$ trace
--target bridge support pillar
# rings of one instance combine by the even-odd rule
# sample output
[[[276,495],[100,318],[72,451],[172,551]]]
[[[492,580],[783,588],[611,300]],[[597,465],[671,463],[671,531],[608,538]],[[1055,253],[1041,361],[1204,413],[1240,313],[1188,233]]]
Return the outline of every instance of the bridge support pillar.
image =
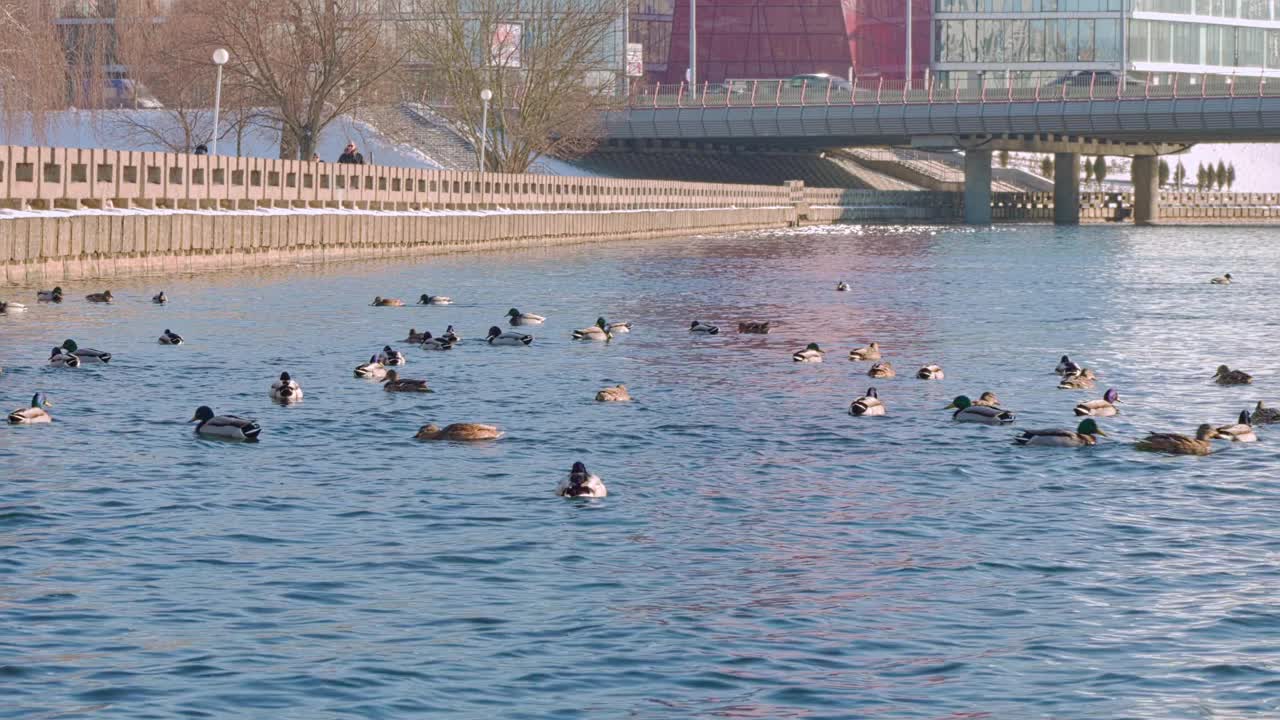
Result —
[[[989,225],[992,221],[992,150],[965,150],[964,200],[964,223],[971,225]]]
[[[1081,155],[1077,153],[1061,153],[1055,153],[1054,164],[1054,224],[1071,226],[1078,225],[1080,221],[1080,185]]]
[[[1132,159],[1131,172],[1134,190],[1134,201],[1133,216],[1135,225],[1139,226],[1156,224],[1159,220],[1159,197],[1158,156],[1139,156]]]

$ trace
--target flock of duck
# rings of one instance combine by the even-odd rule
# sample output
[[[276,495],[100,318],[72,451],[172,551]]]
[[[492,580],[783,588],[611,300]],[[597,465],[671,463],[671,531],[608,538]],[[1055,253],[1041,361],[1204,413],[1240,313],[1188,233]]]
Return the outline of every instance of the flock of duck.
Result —
[[[382,350],[354,368],[354,377],[378,381],[386,392],[432,393],[426,380],[401,377],[397,368],[407,364],[406,354],[385,344]],[[201,436],[245,442],[256,442],[263,430],[255,420],[233,415],[218,415],[209,406],[200,406],[189,422],[196,423],[194,432]],[[429,423],[419,428],[414,438],[422,440],[441,440],[467,442],[499,439],[504,434],[498,427],[479,423],[455,423],[443,427]],[[68,339],[52,349],[48,362],[55,368],[77,368],[84,364],[109,364],[112,358],[111,353],[81,346],[74,340]],[[587,471],[583,463],[575,461],[568,477],[558,484],[557,494],[564,497],[605,497],[608,491],[599,477]],[[8,423],[16,425],[35,425],[53,422],[49,409],[53,403],[42,393],[36,393],[27,407],[19,408],[8,414]],[[403,342],[417,345],[425,350],[447,351],[463,341],[450,325],[440,337],[411,328]],[[609,322],[600,317],[594,325],[573,331],[572,338],[585,341],[609,341],[617,334],[631,332],[631,322]],[[303,401],[304,392],[299,382],[283,371],[269,388],[270,399],[282,405]],[[483,342],[496,346],[528,346],[534,341],[531,335],[492,326]],[[547,318],[512,308],[504,317],[510,326],[541,325]],[[631,400],[625,384],[600,389],[595,396],[599,402],[627,402]],[[65,298],[61,287],[36,292],[40,303],[62,303]],[[184,344],[182,336],[166,328],[156,341],[162,345],[172,346]],[[445,296],[422,294],[417,303],[423,305],[451,305],[453,300]],[[111,304],[115,299],[110,290],[85,296],[88,302]],[[400,299],[378,296],[371,304],[376,307],[399,307],[406,304]],[[25,312],[26,305],[0,300],[0,313]],[[163,291],[152,297],[152,303],[165,304],[169,299]]]
[[[1253,425],[1280,423],[1280,409],[1269,408],[1260,400],[1253,411],[1243,410],[1234,424],[1216,427],[1208,422],[1199,426],[1194,437],[1173,433],[1151,433],[1133,444],[1137,450],[1182,455],[1206,455],[1212,452],[1212,440],[1221,439],[1236,442],[1253,442],[1257,440]],[[1080,402],[1074,408],[1074,415],[1085,417],[1074,430],[1064,429],[1024,430],[1013,441],[1020,446],[1079,447],[1096,445],[1098,436],[1106,436],[1094,418],[1118,415],[1119,393],[1109,388],[1101,399]],[[997,425],[1012,424],[1016,418],[1013,412],[1003,409],[995,393],[984,392],[976,402],[963,395],[955,398],[945,409],[954,409],[953,421]],[[1062,355],[1054,371],[1061,378],[1057,388],[1067,390],[1087,390],[1096,387],[1096,372],[1072,361],[1068,355]],[[873,378],[893,378],[897,374],[890,362],[882,360],[879,344],[873,343],[849,351],[849,360],[872,362],[867,374]],[[855,416],[877,416],[886,414],[886,407],[874,386],[850,404],[849,413]],[[1220,365],[1212,378],[1219,385],[1252,385],[1253,378],[1248,373]],[[814,342],[792,355],[795,362],[822,362],[825,352]],[[926,364],[914,376],[921,380],[942,380],[946,375],[938,364]],[[1230,285],[1234,278],[1228,273],[1209,280],[1213,285]],[[851,288],[846,282],[840,280],[835,289],[843,293]]]
[[[1214,438],[1246,443],[1258,440],[1253,425],[1280,423],[1280,409],[1268,408],[1259,400],[1253,412],[1243,411],[1233,425],[1201,424],[1193,437],[1174,433],[1152,433],[1133,444],[1137,450],[1186,455],[1208,455]],[[1079,447],[1096,445],[1099,436],[1107,436],[1094,419],[1118,415],[1119,393],[1109,388],[1100,399],[1082,401],[1074,406],[1074,415],[1084,417],[1075,429],[1024,430],[1013,438],[1020,446]],[[407,364],[406,355],[386,344],[382,350],[354,368],[354,377],[379,381],[387,392],[432,393],[426,380],[402,377],[396,368]],[[255,443],[263,430],[256,421],[233,415],[218,415],[208,406],[199,407],[192,418],[197,435]],[[996,394],[984,391],[976,401],[962,394],[945,407],[956,422],[1007,426],[1016,420],[1015,413],[1002,407]],[[479,441],[499,439],[504,433],[496,426],[477,423],[456,423],[441,427],[431,423],[422,426],[414,437],[421,440]],[[87,363],[108,364],[112,353],[80,346],[69,338],[52,350],[48,362],[52,367],[75,368]],[[606,485],[580,462],[574,462],[569,477],[559,483],[556,494],[566,497],[606,497]],[[1063,355],[1054,370],[1062,390],[1087,390],[1096,387],[1096,373]],[[883,358],[877,342],[849,350],[848,361],[871,363],[866,374],[875,380],[897,377],[893,364]],[[463,341],[451,324],[440,336],[412,328],[402,341],[430,351],[448,351]],[[633,328],[631,322],[610,322],[601,316],[593,325],[572,331],[573,340],[607,342]],[[24,425],[51,423],[50,402],[42,393],[35,393],[29,405],[8,414],[9,424]],[[875,386],[851,402],[848,413],[856,417],[884,416],[888,409]],[[283,405],[303,400],[303,388],[285,371],[270,385],[270,399]],[[481,341],[493,346],[530,346],[534,336],[494,325]],[[1251,385],[1253,378],[1247,373],[1221,365],[1212,377],[1220,385]],[[542,325],[547,318],[512,308],[503,316],[511,327]],[[827,353],[815,342],[791,354],[794,363],[821,363]],[[598,390],[594,398],[601,402],[627,402],[632,399],[624,384]],[[942,380],[946,374],[940,365],[931,363],[921,366],[914,376],[921,381]],[[770,322],[748,320],[737,325],[740,334],[769,334]],[[719,326],[694,319],[689,328],[690,334],[719,335]],[[65,298],[61,287],[37,292],[38,302],[61,303]],[[447,296],[421,294],[419,305],[450,305],[453,301]],[[183,338],[167,328],[158,338],[159,345],[182,345]],[[401,299],[377,296],[371,304],[376,307],[397,307],[405,305]],[[111,303],[115,298],[109,290],[84,296],[91,303]],[[24,304],[0,300],[0,313],[23,312]],[[1231,284],[1230,273],[1210,280],[1215,285]],[[169,300],[163,291],[152,297],[152,303],[165,304]],[[850,286],[841,280],[835,290],[848,291]]]

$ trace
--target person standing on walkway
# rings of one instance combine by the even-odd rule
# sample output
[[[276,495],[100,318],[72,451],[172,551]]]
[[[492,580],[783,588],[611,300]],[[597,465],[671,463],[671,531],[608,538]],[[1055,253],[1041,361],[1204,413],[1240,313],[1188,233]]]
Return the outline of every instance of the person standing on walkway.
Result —
[[[354,143],[348,143],[344,151],[340,156],[337,162],[341,164],[351,164],[364,165],[364,160],[363,155],[358,151]]]

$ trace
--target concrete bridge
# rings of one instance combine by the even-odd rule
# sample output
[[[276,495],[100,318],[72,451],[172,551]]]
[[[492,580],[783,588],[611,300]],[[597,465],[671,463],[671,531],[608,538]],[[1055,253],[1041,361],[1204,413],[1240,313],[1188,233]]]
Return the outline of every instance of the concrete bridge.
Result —
[[[783,81],[759,81],[727,87],[705,84],[694,93],[684,86],[661,88],[633,97],[626,108],[606,115],[605,134],[611,144],[636,146],[687,145],[749,149],[756,147],[822,150],[861,146],[907,146],[922,149],[956,149],[965,151],[965,220],[973,225],[990,223],[992,152],[1000,150],[1054,153],[1055,157],[1055,223],[1079,223],[1079,184],[1081,155],[1132,156],[1135,223],[1149,224],[1159,219],[1157,156],[1182,152],[1201,142],[1280,142],[1280,81],[1182,76],[1119,81],[1110,75],[1075,77],[1058,85],[980,87],[960,89],[876,85],[838,89],[828,84],[815,91]]]

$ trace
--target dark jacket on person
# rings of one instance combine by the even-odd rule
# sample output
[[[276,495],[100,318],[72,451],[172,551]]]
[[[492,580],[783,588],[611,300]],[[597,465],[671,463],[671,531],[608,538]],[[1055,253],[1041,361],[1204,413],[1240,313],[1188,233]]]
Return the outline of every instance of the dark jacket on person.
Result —
[[[338,159],[337,163],[344,164],[351,164],[364,165],[364,160],[363,156],[358,150],[353,152],[343,152]]]

